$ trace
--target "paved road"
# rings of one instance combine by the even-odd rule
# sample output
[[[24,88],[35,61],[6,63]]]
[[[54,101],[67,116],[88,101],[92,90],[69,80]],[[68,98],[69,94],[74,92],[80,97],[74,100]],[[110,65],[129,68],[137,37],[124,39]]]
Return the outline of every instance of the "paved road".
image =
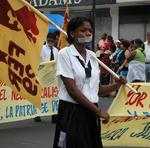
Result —
[[[0,125],[0,148],[52,148],[53,141],[55,128],[55,124],[52,124],[51,121],[51,117],[49,116],[45,117],[42,117],[42,122],[34,122],[33,119],[23,121],[1,124]],[[100,99],[101,103],[101,107],[106,110],[110,104],[111,103],[111,99],[109,98],[103,98],[105,99]],[[101,101],[104,100],[106,101]]]

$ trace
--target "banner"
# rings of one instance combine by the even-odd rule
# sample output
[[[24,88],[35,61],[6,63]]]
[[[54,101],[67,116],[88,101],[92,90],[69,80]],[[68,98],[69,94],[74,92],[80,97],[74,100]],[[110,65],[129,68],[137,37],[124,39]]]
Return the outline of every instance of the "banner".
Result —
[[[67,46],[68,44],[67,37],[64,33],[60,32],[60,34],[57,47],[59,50]],[[64,20],[62,28],[63,31],[67,32],[67,28],[69,20],[69,11],[68,4],[68,0],[67,1],[66,6],[66,10],[64,16]]]
[[[102,128],[101,134],[104,147],[105,146],[110,146],[139,147],[143,147],[145,148],[150,146],[150,91],[149,93],[150,84],[141,83],[131,84],[139,93],[135,94],[126,87],[122,86],[113,102],[108,111],[110,115],[110,121],[106,124],[102,124]],[[39,80],[42,85],[42,96],[41,94],[42,109],[40,110],[34,105],[15,92],[2,81],[0,81],[0,123],[2,123],[22,120],[32,118],[38,116],[44,116],[56,114],[58,110],[59,99],[58,96],[58,81],[55,75],[55,61],[50,61],[45,63],[41,63],[39,67],[38,76]]]
[[[0,10],[0,58],[0,79],[5,81],[5,83],[9,86],[15,91],[22,95],[23,97],[27,99],[32,103],[40,108],[41,103],[40,101],[41,91],[41,87],[36,77],[38,69],[38,66],[40,62],[40,54],[43,43],[48,31],[48,20],[46,17],[24,0],[0,0],[0,5],[2,6]]]
[[[150,89],[150,84],[146,83],[134,83],[136,84],[131,84],[138,92],[139,93],[135,94],[130,90],[127,87],[123,86],[120,89],[116,97],[113,102],[108,111],[110,115],[110,119],[109,123],[105,124],[102,124],[102,138],[104,146],[121,146],[142,147],[150,147],[150,94],[149,87]]]
[[[0,123],[10,122],[33,118],[37,116],[45,116],[55,114],[57,113],[59,101],[58,98],[58,83],[57,79],[55,75],[55,63],[54,61],[50,62],[40,64],[39,71],[38,70],[39,81],[41,82],[42,86],[41,105],[42,107],[40,111],[36,106],[32,104],[27,100],[15,92],[2,81],[0,81]]]

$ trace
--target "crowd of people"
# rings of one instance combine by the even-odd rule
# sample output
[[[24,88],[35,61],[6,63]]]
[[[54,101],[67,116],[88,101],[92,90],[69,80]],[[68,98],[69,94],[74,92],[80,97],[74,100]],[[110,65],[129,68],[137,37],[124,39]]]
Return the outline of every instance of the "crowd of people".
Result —
[[[144,42],[139,38],[134,39],[131,41],[126,40],[128,39],[119,39],[114,41],[112,36],[110,36],[105,33],[104,32],[101,36],[101,40],[97,43],[97,49],[98,47],[96,54],[99,59],[115,72],[119,75],[124,77],[126,78],[128,82],[150,82],[150,37],[150,33],[147,33],[147,40],[148,41]],[[107,71],[102,67],[101,68],[100,74],[101,76],[101,84],[107,84],[112,83],[112,78],[109,72]]]

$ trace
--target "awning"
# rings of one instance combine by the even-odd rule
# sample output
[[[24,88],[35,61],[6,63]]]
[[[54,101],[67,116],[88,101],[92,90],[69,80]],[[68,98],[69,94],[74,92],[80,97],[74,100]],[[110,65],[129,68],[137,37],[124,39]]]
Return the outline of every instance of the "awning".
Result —
[[[63,16],[59,14],[54,14],[46,13],[43,15],[45,15],[52,21],[61,28],[63,24],[64,18]],[[49,25],[49,32],[54,32],[58,30],[57,28],[50,24]]]

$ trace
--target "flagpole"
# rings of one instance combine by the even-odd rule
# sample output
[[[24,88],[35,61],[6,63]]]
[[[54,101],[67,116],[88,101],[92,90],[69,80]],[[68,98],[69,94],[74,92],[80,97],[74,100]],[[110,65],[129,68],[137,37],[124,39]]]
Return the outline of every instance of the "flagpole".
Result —
[[[96,2],[97,1],[93,0],[93,6],[92,11],[93,25],[93,35],[92,46],[94,52],[95,50],[95,14]]]
[[[96,60],[97,60],[98,63],[111,74],[116,78],[118,79],[121,77],[118,75],[113,71],[106,65],[98,59],[95,55],[91,54],[92,57]],[[137,91],[131,86],[127,83],[126,82],[126,86],[135,93],[137,93]]]

